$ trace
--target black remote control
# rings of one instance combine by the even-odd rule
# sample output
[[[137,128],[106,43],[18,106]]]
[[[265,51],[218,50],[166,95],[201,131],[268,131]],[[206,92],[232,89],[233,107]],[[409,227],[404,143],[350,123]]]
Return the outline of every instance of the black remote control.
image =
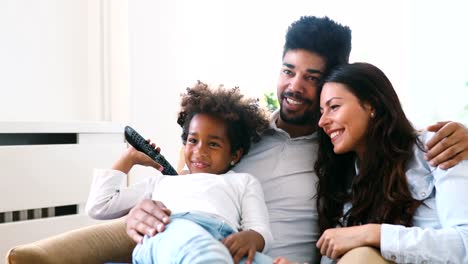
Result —
[[[129,144],[130,144],[137,150],[147,155],[158,163],[164,167],[162,174],[167,175],[179,175],[176,171],[162,155],[157,151],[138,133],[134,129],[126,125],[124,135],[125,133],[125,138]]]

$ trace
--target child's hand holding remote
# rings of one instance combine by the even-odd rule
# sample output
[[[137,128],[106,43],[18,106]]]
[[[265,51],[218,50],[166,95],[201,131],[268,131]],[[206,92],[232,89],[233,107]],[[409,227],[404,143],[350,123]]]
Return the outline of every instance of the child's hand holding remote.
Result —
[[[129,146],[119,159],[116,161],[112,167],[112,169],[121,171],[127,174],[131,169],[135,165],[149,166],[154,168],[157,170],[162,171],[164,168],[158,163],[142,152],[136,150],[133,146],[129,145]],[[160,148],[155,145],[150,139],[145,140],[158,152],[160,151]]]

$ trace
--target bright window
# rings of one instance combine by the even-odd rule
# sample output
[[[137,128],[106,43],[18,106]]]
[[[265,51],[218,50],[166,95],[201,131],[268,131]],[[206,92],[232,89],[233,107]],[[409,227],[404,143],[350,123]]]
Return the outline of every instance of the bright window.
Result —
[[[461,1],[441,4],[424,1],[394,1],[386,3],[371,1],[345,2],[309,1],[273,2],[253,1],[247,6],[234,1],[183,1],[177,7],[176,37],[177,62],[183,88],[198,79],[230,85],[239,85],[244,92],[261,98],[264,92],[276,90],[276,79],[279,71],[284,35],[288,25],[302,15],[328,16],[339,22],[350,26],[353,32],[353,47],[350,62],[363,61],[373,63],[384,71],[392,82],[399,95],[407,114],[417,127],[424,127],[437,120],[458,120],[468,124],[468,35],[465,31],[468,27],[467,4]]]

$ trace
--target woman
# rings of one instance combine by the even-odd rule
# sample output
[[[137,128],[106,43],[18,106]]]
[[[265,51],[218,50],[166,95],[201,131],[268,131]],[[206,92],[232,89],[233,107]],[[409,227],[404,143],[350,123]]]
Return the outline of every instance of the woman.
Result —
[[[320,93],[320,108],[322,114],[319,123],[319,154],[316,169],[319,178],[318,203],[320,219],[320,227],[323,233],[317,244],[322,254],[332,259],[337,259],[350,250],[358,247],[369,246],[380,248],[383,258],[400,263],[442,262],[459,263],[468,263],[468,206],[465,205],[468,200],[468,164],[465,160],[451,169],[445,170],[431,166],[424,159],[423,144],[430,139],[431,134],[427,133],[418,134],[404,114],[397,95],[384,73],[374,66],[366,63],[356,63],[339,67],[329,75]]]

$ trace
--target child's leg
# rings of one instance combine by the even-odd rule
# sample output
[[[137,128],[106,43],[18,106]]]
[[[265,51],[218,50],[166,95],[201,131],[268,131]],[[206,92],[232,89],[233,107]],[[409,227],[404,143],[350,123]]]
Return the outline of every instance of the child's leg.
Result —
[[[271,264],[273,263],[273,259],[269,256],[259,252],[256,252],[255,255],[253,262],[253,264]],[[239,263],[240,264],[244,264],[247,259],[245,256],[244,259],[243,257]]]
[[[220,240],[235,232],[233,229],[223,222],[220,222],[219,219],[216,219],[195,213],[189,213],[183,215],[183,217],[192,221],[196,223],[202,227],[210,233],[215,239]],[[256,264],[272,264],[274,259],[260,252],[256,252],[253,263]],[[244,264],[246,260],[246,256],[245,258],[241,259],[240,264]],[[229,257],[232,258],[232,256]]]
[[[232,258],[229,252],[225,246],[202,227],[190,220],[180,219],[173,219],[165,231],[153,237],[147,237],[146,235],[142,244],[138,244],[133,253],[133,263],[159,263],[163,264],[170,263],[178,263],[182,264],[189,263],[233,263]]]

